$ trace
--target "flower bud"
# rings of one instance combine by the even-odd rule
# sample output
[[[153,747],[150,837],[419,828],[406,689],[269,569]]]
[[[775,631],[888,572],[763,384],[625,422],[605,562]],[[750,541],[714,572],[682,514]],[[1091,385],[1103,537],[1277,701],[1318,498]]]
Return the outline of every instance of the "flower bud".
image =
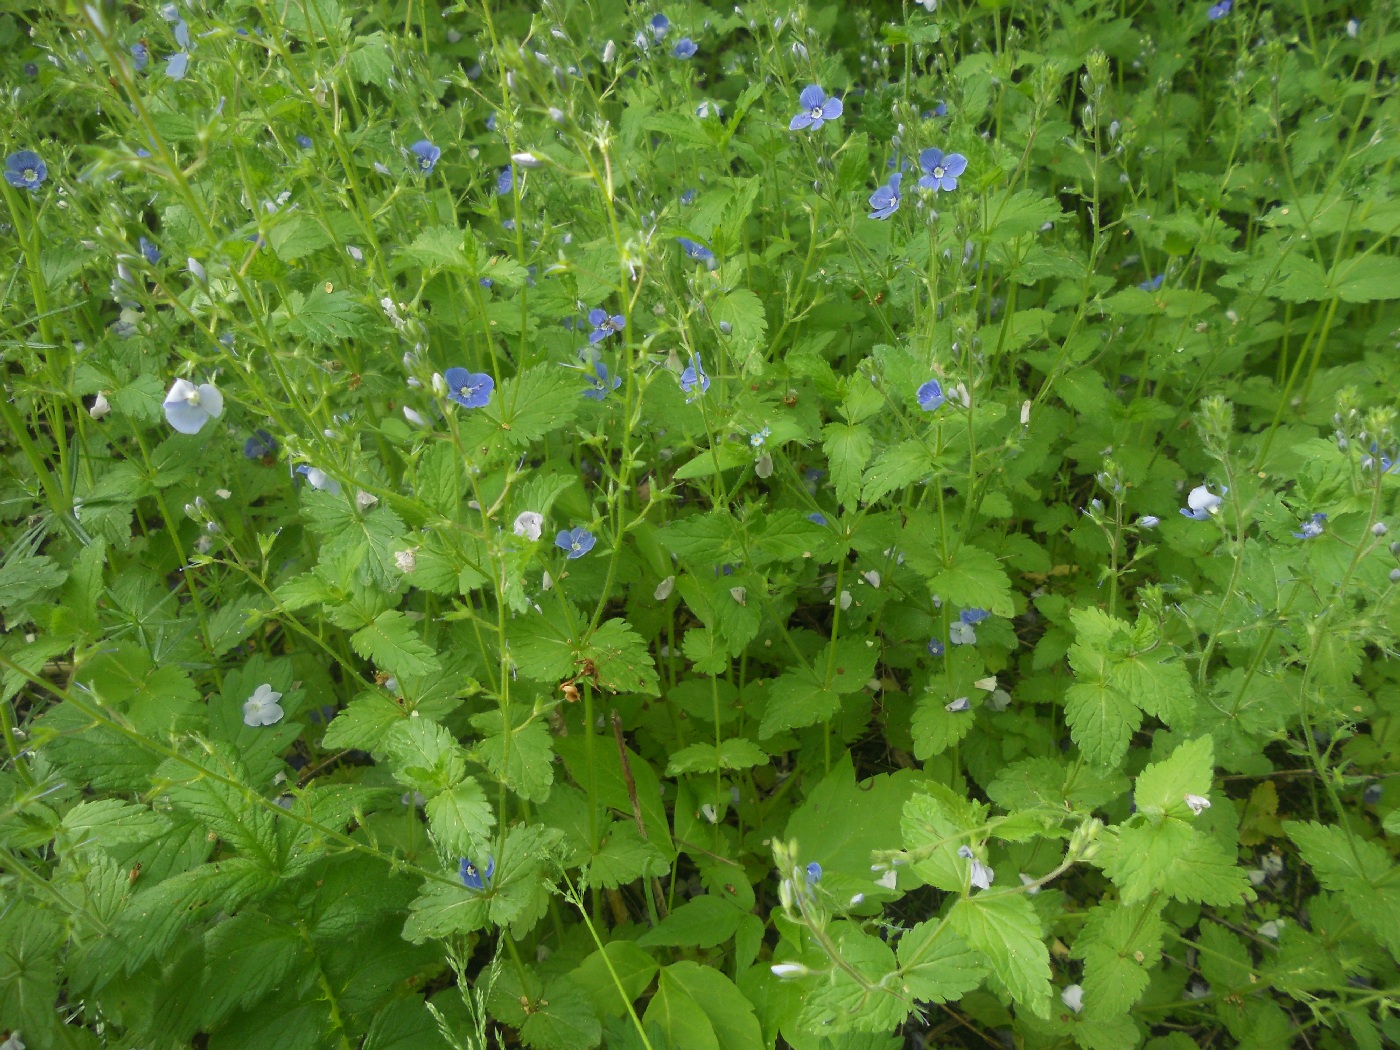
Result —
[[[416,567],[416,554],[412,549],[396,551],[394,555],[396,566],[400,572],[407,574],[412,573]]]
[[[111,406],[103,392],[99,392],[97,395],[93,404],[89,409],[90,416],[95,420],[100,420],[111,412]]]

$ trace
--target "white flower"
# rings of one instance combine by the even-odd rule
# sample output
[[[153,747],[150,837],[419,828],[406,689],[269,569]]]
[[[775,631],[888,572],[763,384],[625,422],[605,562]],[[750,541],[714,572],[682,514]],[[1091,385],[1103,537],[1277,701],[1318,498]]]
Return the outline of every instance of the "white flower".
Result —
[[[664,601],[671,595],[675,582],[675,576],[671,575],[662,580],[655,589],[653,598],[657,601]]]
[[[163,404],[167,420],[174,429],[180,433],[190,435],[198,433],[209,419],[221,416],[223,409],[223,396],[212,384],[195,385],[184,378],[176,378]]]
[[[864,893],[856,893],[851,898],[848,906],[854,907],[864,902]]]
[[[891,868],[882,875],[879,879],[875,880],[877,885],[883,888],[892,890],[896,888],[897,874],[895,870]]]
[[[867,583],[874,588],[879,588],[882,581],[882,577],[878,571],[872,569],[861,574]]]
[[[718,814],[716,809],[712,803],[705,803],[700,807],[702,813],[710,824],[716,824],[718,820]]]
[[[1275,919],[1264,923],[1259,927],[1258,932],[1261,936],[1271,939],[1277,940],[1281,934],[1283,928],[1286,923],[1285,919]]]
[[[275,724],[284,717],[285,712],[278,702],[283,694],[272,690],[270,683],[262,683],[244,704],[242,710],[244,723],[251,727],[257,727]]]
[[[996,690],[997,686],[997,680],[995,676],[989,676],[978,680],[973,683],[974,687],[988,692]]]
[[[1025,893],[1030,896],[1040,893],[1041,887],[1035,884],[1037,880],[1028,874],[1022,872],[1017,874],[1023,886],[1027,887]]]
[[[518,166],[524,168],[535,168],[540,166],[543,162],[533,154],[529,152],[519,152],[511,155],[511,161]]]
[[[1083,987],[1077,983],[1066,986],[1061,993],[1061,999],[1065,1006],[1078,1013],[1083,1009]]]
[[[408,405],[403,405],[402,410],[406,420],[413,425],[422,427],[427,425],[423,416]],[[410,378],[410,383],[415,382]]]
[[[367,510],[379,502],[377,497],[363,490],[358,490],[355,499],[357,507],[363,512]]]
[[[1212,493],[1206,486],[1202,485],[1192,489],[1187,498],[1188,512],[1184,512],[1188,517],[1192,517],[1196,520],[1204,520],[1207,515],[1217,513],[1222,501],[1222,497]]]
[[[94,403],[89,409],[90,416],[95,420],[99,420],[109,414],[111,410],[110,403],[103,392],[99,392],[96,397]]]
[[[843,589],[840,594],[839,599],[839,604],[842,611],[847,610],[852,603],[852,597],[849,590]]]
[[[994,878],[994,870],[980,861],[969,846],[963,845],[957,851],[959,857],[969,860],[970,864],[970,881],[972,886],[984,890],[990,888]]]
[[[1198,815],[1206,809],[1211,808],[1211,803],[1208,798],[1202,796],[1191,794],[1187,794],[1183,799],[1192,811],[1194,815]]]
[[[513,531],[516,536],[525,538],[532,542],[540,540],[544,518],[539,512],[525,511],[519,514],[513,523]]]
[[[394,555],[396,567],[402,572],[406,574],[412,573],[416,568],[416,556],[415,551],[411,549],[397,551]]]
[[[554,581],[550,573],[546,571],[543,573],[541,582],[542,590],[547,591],[553,587]]]
[[[797,963],[781,963],[771,965],[771,970],[777,977],[784,978],[807,974],[808,970],[804,965]]]
[[[746,605],[746,588],[742,587],[735,587],[730,589],[730,593],[733,600],[738,604],[742,606]]]
[[[614,41],[610,39],[607,42],[602,53],[602,62],[610,65],[616,56],[616,46]]]

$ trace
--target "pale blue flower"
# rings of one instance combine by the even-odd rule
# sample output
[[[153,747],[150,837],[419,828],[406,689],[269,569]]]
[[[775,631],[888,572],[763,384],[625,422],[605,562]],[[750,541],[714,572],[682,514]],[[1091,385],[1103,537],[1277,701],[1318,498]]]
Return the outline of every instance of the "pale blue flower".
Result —
[[[696,44],[689,38],[682,38],[677,42],[672,51],[673,57],[684,60],[690,59],[696,54],[698,49]]]
[[[610,376],[607,366],[601,360],[593,362],[594,374],[590,376],[584,374],[590,386],[582,392],[584,397],[599,401],[605,399],[610,391],[618,388],[622,381],[621,376]]]
[[[896,172],[890,176],[888,183],[877,188],[869,199],[869,205],[873,210],[869,213],[868,218],[882,220],[891,217],[898,209],[901,201],[900,190],[900,184],[902,180],[902,173]]]
[[[170,425],[181,434],[192,435],[198,433],[209,419],[221,416],[223,409],[223,396],[211,383],[196,385],[183,378],[176,378],[163,403],[166,418]]]
[[[919,387],[916,392],[917,402],[924,411],[935,411],[943,404],[946,399],[940,384],[937,379],[930,379]]]
[[[1306,540],[1315,538],[1323,534],[1324,526],[1328,516],[1324,513],[1319,512],[1313,514],[1301,524],[1300,530],[1292,532],[1295,537]]]
[[[677,241],[688,258],[697,261],[703,262],[708,268],[713,269],[717,264],[713,251],[704,245],[684,237],[677,237]]]
[[[919,181],[919,187],[935,191],[951,191],[957,188],[959,178],[966,170],[968,161],[965,156],[955,153],[945,155],[941,150],[930,148],[920,152],[919,163],[925,174]]]
[[[682,391],[694,395],[686,401],[692,401],[701,394],[708,391],[710,384],[710,379],[704,370],[699,354],[692,354],[691,363],[682,373],[679,380]]]
[[[5,164],[5,179],[11,186],[33,192],[37,190],[47,177],[47,167],[42,158],[32,150],[22,150],[7,156]]]
[[[814,84],[805,87],[798,98],[803,109],[790,120],[789,130],[800,130],[810,127],[814,130],[820,129],[825,122],[834,120],[842,115],[844,103],[838,98],[829,98],[819,85]]]
[[[172,55],[167,59],[165,72],[167,76],[176,81],[182,80],[186,75],[190,57],[187,52],[181,51]]]
[[[1217,512],[1222,502],[1222,497],[1211,493],[1205,485],[1194,488],[1188,495],[1187,502],[1188,506],[1179,510],[1182,515],[1193,520],[1202,521]]]
[[[581,525],[571,530],[561,530],[556,537],[555,546],[566,552],[566,559],[573,560],[582,557],[592,550],[596,543],[596,537]]]
[[[494,378],[487,373],[472,373],[460,367],[446,369],[444,376],[448,389],[448,398],[465,408],[472,409],[485,407],[489,403],[494,386]]]
[[[409,147],[409,151],[416,159],[416,166],[419,172],[426,176],[432,172],[441,155],[441,149],[425,139],[416,142]]]

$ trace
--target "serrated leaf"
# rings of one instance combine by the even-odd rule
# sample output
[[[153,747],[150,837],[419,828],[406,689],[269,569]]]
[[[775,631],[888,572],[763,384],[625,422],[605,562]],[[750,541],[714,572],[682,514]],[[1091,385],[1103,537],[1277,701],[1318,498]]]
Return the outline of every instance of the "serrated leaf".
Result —
[[[333,719],[322,740],[322,746],[327,749],[354,749],[375,752],[383,747],[386,736],[394,726],[408,717],[404,709],[382,691],[363,692]]]
[[[1100,682],[1088,683],[1081,682],[1069,687],[1065,697],[1065,717],[1071,731],[1071,736],[1089,761],[1101,766],[1116,766],[1126,753],[1132,735],[1141,725],[1142,715],[1138,708],[1116,690]]]
[[[1156,823],[1146,822],[1121,829],[1116,845],[1104,863],[1104,870],[1120,888],[1121,898],[1125,904],[1135,904],[1157,891],[1181,901],[1195,901],[1220,907],[1228,907],[1253,898],[1254,893],[1244,872],[1215,840],[1181,820],[1168,817]]]
[[[848,508],[855,508],[861,491],[862,472],[874,446],[874,440],[867,426],[833,421],[823,428],[823,447],[827,457],[838,499]]]
[[[524,799],[536,802],[543,801],[548,795],[553,779],[551,738],[544,723],[534,719],[528,720],[508,731],[504,730],[500,712],[486,712],[473,718],[472,723],[483,735],[473,749],[473,757]]]
[[[377,666],[393,675],[400,676],[422,677],[440,672],[441,667],[435,652],[421,637],[403,612],[388,610],[378,615],[373,623],[356,632],[350,639],[351,645],[359,655],[374,662]]]
[[[469,777],[428,800],[425,809],[431,831],[448,857],[477,856],[484,850],[490,838],[491,828],[496,824],[496,818],[482,788],[474,778]]]
[[[811,672],[804,668],[781,675],[769,685],[768,698],[759,732],[760,739],[765,739],[783,730],[806,727],[831,718],[840,708],[840,697]]]
[[[1395,868],[1388,853],[1379,845],[1347,834],[1343,829],[1314,822],[1286,822],[1284,828],[1319,882],[1327,889],[1339,894],[1343,903],[1361,926],[1376,937],[1395,957],[1400,958],[1400,886],[1395,879]]]
[[[995,974],[1014,999],[1042,1018],[1049,1018],[1051,999],[1049,952],[1044,942],[1040,920],[1028,897],[1019,893],[983,893],[957,899],[949,913],[949,923],[968,945],[986,955]]]
[[[401,784],[428,795],[446,791],[462,782],[465,772],[465,751],[447,729],[428,719],[419,717],[405,719],[395,724],[386,736],[385,747],[396,777]]]
[[[1010,581],[995,555],[969,544],[963,544],[953,555],[953,563],[928,580],[929,590],[954,606],[983,608],[998,616],[1009,617],[1014,615]]]
[[[286,304],[279,313],[285,329],[292,335],[323,345],[331,345],[362,334],[365,320],[365,312],[362,306],[346,292],[335,291],[329,292],[319,285],[308,295],[293,291],[288,293]]]
[[[987,969],[979,955],[968,946],[949,925],[934,919],[915,925],[900,937],[897,955],[903,987],[913,999],[921,1002],[940,1003],[955,1000],[979,985]]]
[[[864,502],[869,503],[914,482],[927,477],[933,473],[934,465],[928,449],[923,443],[916,440],[909,440],[886,448],[876,457],[865,475],[861,497]]]

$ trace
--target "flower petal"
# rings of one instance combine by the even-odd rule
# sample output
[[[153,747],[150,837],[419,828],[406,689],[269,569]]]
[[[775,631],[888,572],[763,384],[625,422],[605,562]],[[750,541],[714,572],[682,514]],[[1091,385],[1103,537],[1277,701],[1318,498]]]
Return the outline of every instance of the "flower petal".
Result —
[[[819,85],[813,84],[803,89],[799,96],[799,102],[804,108],[809,111],[822,106],[826,103],[827,97],[823,89]]]

